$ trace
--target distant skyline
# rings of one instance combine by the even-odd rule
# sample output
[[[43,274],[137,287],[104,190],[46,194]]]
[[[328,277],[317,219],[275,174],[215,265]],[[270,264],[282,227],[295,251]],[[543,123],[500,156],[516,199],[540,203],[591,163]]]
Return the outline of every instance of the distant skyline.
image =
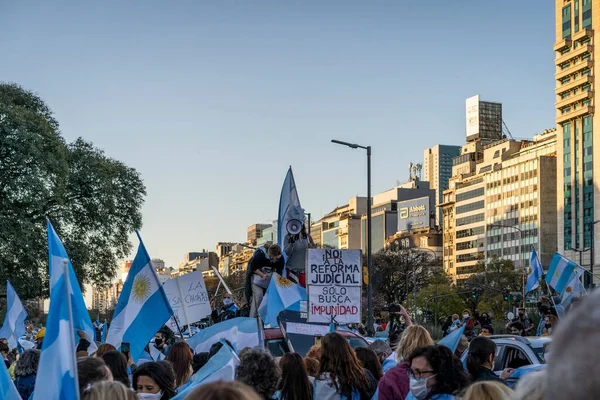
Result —
[[[279,195],[288,166],[292,164],[302,206],[316,219],[357,195],[366,196],[365,152],[330,144],[331,138],[373,146],[373,191],[374,195],[408,179],[408,162],[422,162],[423,150],[436,144],[461,145],[465,143],[465,99],[479,93],[482,100],[503,102],[504,119],[515,138],[528,138],[554,126],[554,5],[542,0],[489,2],[475,0],[459,2],[333,1],[176,2],[56,2],[7,0],[0,7],[0,48],[4,56],[0,66],[0,81],[16,83],[42,97],[53,111],[68,142],[80,136],[142,173],[147,189],[141,234],[151,257],[164,259],[167,266],[178,266],[186,252],[215,248],[217,241],[245,241],[248,225],[276,220]]]

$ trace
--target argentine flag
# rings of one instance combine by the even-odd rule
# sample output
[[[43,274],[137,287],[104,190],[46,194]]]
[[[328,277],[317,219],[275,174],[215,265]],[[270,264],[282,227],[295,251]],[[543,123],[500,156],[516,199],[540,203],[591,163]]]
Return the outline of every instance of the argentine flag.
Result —
[[[575,273],[572,278],[567,285],[562,295],[560,304],[556,305],[557,314],[561,318],[563,318],[566,312],[566,308],[571,304],[574,299],[586,293],[583,283],[581,281],[581,276],[583,273],[583,269],[578,268],[578,273]]]
[[[49,252],[50,294],[54,291],[58,281],[64,276],[65,266],[65,262],[68,266],[68,282],[69,286],[68,290],[71,295],[71,303],[74,331],[85,331],[88,340],[91,344],[88,349],[88,353],[91,354],[97,350],[97,346],[95,342],[95,330],[90,317],[77,279],[66,251],[63,245],[49,220],[47,220],[48,242]],[[80,339],[76,332],[72,332],[76,345]]]
[[[154,269],[149,256],[139,234],[138,235],[140,242],[137,253],[129,272],[115,310],[106,341],[119,349],[123,342],[128,342],[130,346],[130,353],[134,362],[141,356],[146,345],[173,314],[170,304]]]
[[[18,339],[26,333],[26,329],[24,323],[28,315],[23,306],[16,292],[8,280],[7,283],[6,289],[7,301],[7,309],[3,325],[0,331],[0,338],[6,338],[8,341],[8,345],[10,349],[16,348],[18,344]]]
[[[301,207],[299,199],[291,166],[288,171],[281,191],[278,216],[278,222],[277,243],[281,246],[284,258],[287,262],[287,256],[283,247],[284,239],[288,231],[288,226],[292,227],[295,223],[300,225],[304,224],[304,211]]]
[[[237,352],[241,351],[244,347],[255,347],[260,346],[258,326],[256,318],[243,317],[239,317],[220,322],[202,330],[197,334],[189,338],[187,342],[190,347],[195,353],[208,352],[213,344],[223,339],[228,340],[233,346]]]
[[[15,386],[7,368],[4,362],[0,360],[0,399],[5,400],[22,400]]]
[[[277,318],[280,312],[289,309],[300,311],[300,301],[307,301],[306,289],[275,273],[273,273],[266,293],[259,308],[259,313],[265,324],[273,328],[278,326]]]
[[[71,293],[72,284],[68,290],[64,275],[56,283],[51,293],[49,310],[46,329],[35,385],[33,400],[70,400],[79,398],[79,390],[77,380],[77,369],[73,331],[73,322],[70,318],[69,299],[66,293]]]
[[[173,400],[182,400],[192,391],[198,386],[212,382],[219,381],[235,381],[235,371],[239,363],[239,359],[233,350],[229,346],[225,344],[221,348],[192,378],[190,382],[186,388],[173,398]]]
[[[531,255],[530,266],[528,270],[528,274],[526,283],[525,292],[526,294],[539,287],[540,280],[543,274],[543,268],[535,248],[534,248]]]
[[[569,260],[560,254],[555,252],[551,261],[546,277],[546,282],[558,292],[562,295],[567,286],[574,276],[581,275],[584,271],[577,264]]]
[[[106,319],[103,325],[101,337],[101,344],[104,344],[106,340],[107,336],[107,326]]]
[[[457,348],[461,338],[464,333],[467,322],[464,322],[460,328],[452,332],[440,340],[437,344],[439,345],[443,345],[447,347],[454,353]]]

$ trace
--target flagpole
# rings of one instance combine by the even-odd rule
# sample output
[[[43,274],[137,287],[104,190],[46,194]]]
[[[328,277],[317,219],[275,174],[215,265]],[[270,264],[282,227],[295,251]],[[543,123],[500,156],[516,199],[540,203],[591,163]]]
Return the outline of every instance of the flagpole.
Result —
[[[65,282],[65,290],[67,302],[68,311],[69,319],[69,329],[71,333],[73,335],[75,330],[73,322],[73,315],[71,302],[70,289],[68,261],[64,259],[63,266],[63,271]],[[71,348],[71,356],[74,359],[73,364],[77,368],[76,352],[75,352],[73,336],[72,336],[70,342]],[[78,388],[79,386],[78,377],[78,373],[76,369],[73,373],[73,378],[75,382],[75,387]],[[78,390],[76,396],[78,400],[80,399],[79,392]]]

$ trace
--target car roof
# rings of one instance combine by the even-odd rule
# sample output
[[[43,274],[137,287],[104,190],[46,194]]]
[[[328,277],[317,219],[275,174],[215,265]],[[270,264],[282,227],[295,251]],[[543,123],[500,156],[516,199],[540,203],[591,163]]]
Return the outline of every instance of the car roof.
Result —
[[[503,334],[497,335],[486,336],[496,342],[500,342],[504,341],[509,342],[517,342],[534,347],[542,347],[543,345],[551,340],[549,336],[535,337],[523,337],[518,335]]]
[[[280,328],[265,328],[264,330],[265,338],[270,340],[271,339],[276,339],[283,338],[283,333]],[[361,336],[353,332],[347,330],[341,329],[339,329],[335,331],[346,338],[352,338],[357,337],[362,338]]]

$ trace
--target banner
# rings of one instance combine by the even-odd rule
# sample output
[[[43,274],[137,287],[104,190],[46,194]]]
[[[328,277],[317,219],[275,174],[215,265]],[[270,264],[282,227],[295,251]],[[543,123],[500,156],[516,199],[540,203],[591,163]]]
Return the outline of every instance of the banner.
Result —
[[[334,319],[338,324],[357,323],[361,322],[361,299],[362,283],[361,250],[353,250],[308,249],[307,266],[308,322],[329,323]]]
[[[171,330],[177,333],[178,331],[174,318],[177,318],[180,327],[199,321],[211,314],[211,309],[207,292],[202,273],[201,271],[195,271],[169,280],[164,283],[163,288],[175,315],[166,324]]]

